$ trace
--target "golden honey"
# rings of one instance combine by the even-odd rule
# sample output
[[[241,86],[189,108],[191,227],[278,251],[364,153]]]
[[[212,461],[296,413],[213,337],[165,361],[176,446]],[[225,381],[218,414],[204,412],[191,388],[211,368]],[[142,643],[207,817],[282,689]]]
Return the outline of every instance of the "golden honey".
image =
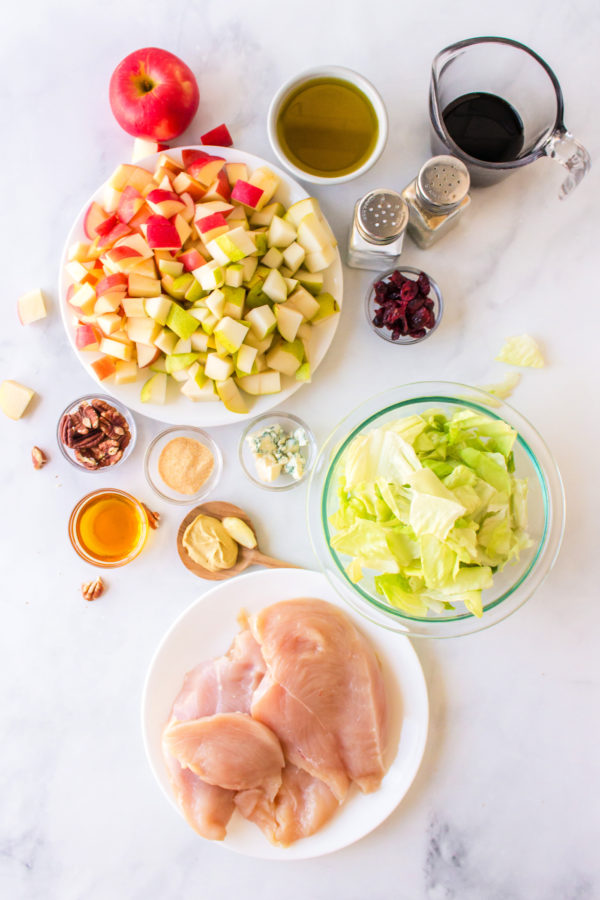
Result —
[[[97,491],[83,498],[74,509],[69,526],[69,533],[74,547],[81,557],[90,562],[108,567],[121,565],[131,560],[141,551],[147,532],[147,520],[144,511],[136,499],[126,493],[115,489]]]

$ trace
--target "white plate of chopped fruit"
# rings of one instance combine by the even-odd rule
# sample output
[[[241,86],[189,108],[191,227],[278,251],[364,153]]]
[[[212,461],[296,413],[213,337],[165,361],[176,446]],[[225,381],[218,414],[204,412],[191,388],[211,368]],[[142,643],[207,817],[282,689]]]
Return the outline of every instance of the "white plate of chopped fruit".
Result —
[[[280,169],[257,157],[233,148],[205,146],[177,148],[149,156],[138,163],[121,165],[83,208],[68,236],[61,264],[60,284],[61,312],[68,337],[79,360],[103,389],[135,411],[161,421],[209,426],[226,425],[264,412],[283,401],[310,379],[329,348],[337,327],[342,300],[342,265],[334,236],[315,199]]]

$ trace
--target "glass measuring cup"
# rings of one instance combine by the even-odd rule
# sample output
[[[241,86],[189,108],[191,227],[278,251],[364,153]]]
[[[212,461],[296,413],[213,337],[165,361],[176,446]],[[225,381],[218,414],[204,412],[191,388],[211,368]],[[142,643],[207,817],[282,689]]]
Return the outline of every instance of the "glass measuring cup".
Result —
[[[458,42],[442,50],[433,60],[429,102],[432,131],[432,149],[434,154],[452,153],[468,166],[473,184],[483,186],[495,183],[517,169],[545,156],[557,160],[568,172],[558,195],[562,200],[574,189],[589,170],[591,161],[588,153],[566,128],[563,121],[564,105],[560,86],[554,73],[543,59],[528,47],[510,39],[495,37],[479,37]],[[516,158],[492,163],[469,155],[452,139],[444,122],[444,112],[451,102],[474,93],[492,94],[507,102],[520,118],[523,128],[523,145]]]

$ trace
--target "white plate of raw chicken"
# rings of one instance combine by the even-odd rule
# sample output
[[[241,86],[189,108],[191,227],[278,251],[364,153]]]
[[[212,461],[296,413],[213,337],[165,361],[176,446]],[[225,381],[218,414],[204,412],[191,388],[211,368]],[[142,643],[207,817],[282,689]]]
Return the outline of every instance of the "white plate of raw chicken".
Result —
[[[256,825],[235,812],[227,827],[227,834],[221,843],[230,849],[249,856],[274,859],[304,859],[327,854],[353,843],[373,830],[389,816],[405,795],[417,772],[425,747],[428,725],[428,701],[424,676],[415,652],[407,639],[378,627],[357,615],[346,606],[322,574],[305,570],[281,570],[255,572],[220,584],[195,601],[177,620],[163,639],[150,666],[143,695],[142,720],[145,745],[151,768],[166,797],[178,810],[162,750],[162,735],[186,674],[204,660],[226,653],[240,627],[238,617],[242,609],[249,615],[280,601],[296,598],[318,598],[339,607],[372,646],[381,666],[389,708],[389,737],[387,744],[386,772],[380,787],[372,793],[363,794],[354,785],[331,819],[315,833],[286,847],[273,846]]]

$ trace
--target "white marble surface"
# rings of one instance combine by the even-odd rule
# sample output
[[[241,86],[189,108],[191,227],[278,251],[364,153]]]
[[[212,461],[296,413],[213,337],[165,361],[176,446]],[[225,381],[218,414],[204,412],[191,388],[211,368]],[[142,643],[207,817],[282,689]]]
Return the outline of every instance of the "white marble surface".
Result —
[[[389,106],[390,141],[377,167],[357,182],[315,192],[341,239],[355,199],[371,186],[403,187],[428,153],[426,101],[430,60],[438,49],[459,38],[494,32],[529,43],[553,65],[565,91],[568,127],[599,157],[598,102],[600,18],[595,0],[449,4],[304,0],[303,4],[107,0],[101,4],[31,1],[3,13],[1,52],[3,326],[0,335],[0,376],[18,379],[40,392],[32,412],[20,422],[0,421],[2,518],[0,816],[0,895],[8,900],[186,900],[194,898],[405,900],[588,900],[599,896],[598,593],[591,562],[598,558],[598,224],[598,168],[570,200],[558,203],[559,167],[539,162],[498,187],[475,193],[468,222],[426,254],[407,244],[405,261],[431,270],[445,292],[446,314],[434,339],[407,351],[383,344],[368,332],[361,307],[368,274],[347,270],[344,314],[331,352],[312,383],[285,405],[309,421],[320,441],[342,412],[374,392],[404,381],[437,377],[485,384],[503,372],[493,358],[506,335],[528,331],[542,342],[550,365],[543,371],[527,371],[512,401],[541,431],[562,468],[568,500],[567,532],[559,562],[542,589],[522,610],[487,633],[444,643],[416,643],[431,690],[432,731],[421,771],[404,802],[385,824],[357,845],[320,860],[283,865],[241,858],[197,838],[165,803],[144,760],[139,723],[140,692],[148,662],[166,627],[204,588],[179,562],[173,543],[180,512],[152,499],[164,523],[138,562],[109,574],[107,595],[93,605],[82,601],[78,586],[93,573],[72,551],[66,536],[67,516],[76,499],[98,483],[63,462],[53,439],[57,417],[67,402],[93,386],[67,345],[57,309],[57,265],[65,233],[88,194],[130,153],[131,141],[114,122],[106,99],[110,72],[123,55],[142,45],[161,45],[181,55],[198,75],[202,104],[186,140],[226,120],[239,147],[271,159],[264,125],[269,100],[279,84],[300,69],[320,63],[348,64],[374,81]],[[244,481],[234,460],[239,425],[217,431],[227,458],[220,496],[250,509],[269,552],[314,566],[305,527],[304,489],[271,498]],[[139,442],[128,464],[114,473],[111,482],[151,501],[141,467],[144,446],[160,425],[138,416]],[[48,320],[23,329],[14,314],[17,295],[38,284],[47,291],[52,307]],[[50,451],[49,466],[33,472],[28,453],[35,442]]]

